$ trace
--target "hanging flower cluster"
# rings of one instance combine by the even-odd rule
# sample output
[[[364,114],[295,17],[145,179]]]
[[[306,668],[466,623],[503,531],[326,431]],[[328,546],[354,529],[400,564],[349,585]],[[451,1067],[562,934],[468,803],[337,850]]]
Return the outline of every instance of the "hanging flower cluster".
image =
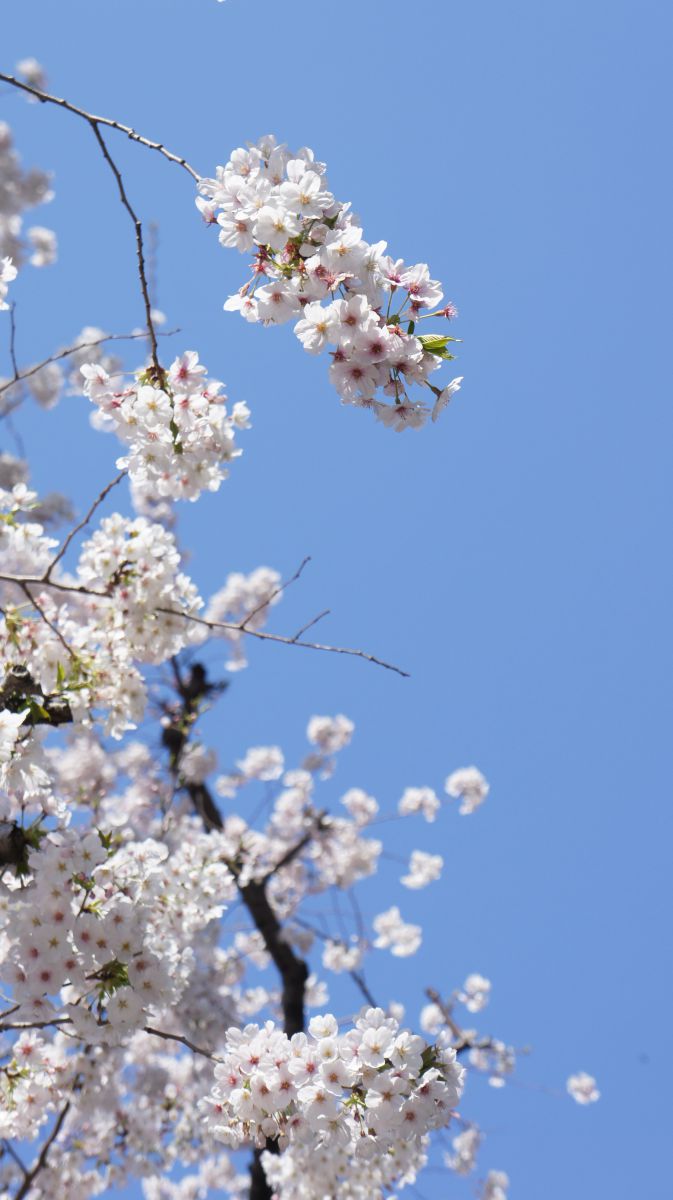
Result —
[[[451,303],[441,306],[443,291],[424,263],[409,265],[386,254],[387,242],[368,243],[350,205],[336,200],[328,188],[324,164],[316,161],[310,148],[293,153],[269,135],[247,149],[236,149],[225,166],[217,168],[215,179],[201,179],[197,204],[207,224],[218,224],[220,244],[253,254],[252,277],[226,304],[225,310],[240,312],[248,321],[275,325],[295,320],[295,333],[308,353],[330,352],[329,377],[344,403],[371,409],[382,423],[398,431],[424,425],[429,407],[408,395],[411,386],[428,386],[434,395],[433,421],[460,387],[460,377],[439,389],[428,378],[452,356],[447,347],[455,339],[447,335],[418,333],[417,324],[429,317],[451,319],[457,312]]]
[[[80,368],[85,380],[84,391],[97,406],[107,423],[130,448],[130,454],[117,460],[117,466],[127,469],[134,488],[141,494],[146,492],[163,498],[196,500],[203,490],[216,491],[228,473],[226,464],[242,453],[234,444],[236,431],[249,427],[249,410],[243,402],[236,403],[228,414],[221,382],[207,380],[205,367],[199,363],[197,352],[187,351],[175,360],[168,371],[151,367],[140,373],[133,385],[119,389],[112,378],[99,363],[85,364]]]

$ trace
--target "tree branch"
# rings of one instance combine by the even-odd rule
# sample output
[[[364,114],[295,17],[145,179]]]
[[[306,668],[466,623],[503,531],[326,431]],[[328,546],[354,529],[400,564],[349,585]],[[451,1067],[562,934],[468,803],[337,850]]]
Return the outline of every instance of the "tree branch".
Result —
[[[0,385],[0,395],[18,383],[29,378],[47,366],[65,358],[84,349],[93,348],[110,341],[125,340],[135,340],[147,337],[146,331],[126,334],[115,334],[107,335],[91,341],[77,344],[55,354],[35,365],[23,371],[19,371],[13,378]],[[170,337],[181,331],[177,329],[157,333],[157,337]],[[8,409],[0,414],[1,419],[14,409]]]
[[[299,579],[304,569],[311,560],[311,556],[307,555],[303,560],[291,578],[280,583],[278,587],[273,590],[268,597],[261,602],[250,612],[245,617],[238,625],[239,630],[245,631],[248,623],[260,612],[272,603],[275,598],[280,595],[296,581]]]
[[[89,124],[106,126],[124,134],[131,140],[136,142],[163,155],[166,159],[179,165],[189,173],[195,182],[199,182],[202,176],[182,157],[168,150],[162,143],[153,141],[138,133],[132,128],[113,119],[94,115],[62,98],[57,97],[19,80],[11,75],[0,73],[0,80],[30,94],[43,103],[51,103],[60,107],[87,121]]]
[[[426,995],[431,1002],[437,1005],[441,1012],[444,1021],[455,1040],[453,1047],[458,1054],[472,1048],[479,1049],[488,1049],[492,1047],[493,1043],[491,1038],[473,1038],[462,1029],[453,1018],[450,1006],[444,1001],[436,989],[429,987],[426,990]]]
[[[52,572],[58,563],[62,560],[74,538],[89,522],[95,511],[111,491],[126,476],[127,471],[123,470],[109,483],[102,490],[93,502],[85,516],[69,533],[64,540],[58,552],[45,571],[42,582],[48,585]]]
[[[409,678],[409,673],[398,667],[369,653],[359,649],[340,647],[301,640],[296,635],[291,637],[248,628],[237,623],[210,621],[192,614],[163,607],[156,610],[173,616],[177,616],[201,625],[211,630],[223,629],[246,634],[261,640],[270,641],[328,652],[358,657],[396,673],[402,677]],[[5,578],[0,574],[0,579]]]
[[[116,180],[122,205],[127,211],[134,226],[139,278],[145,311],[146,324],[149,336],[152,362],[156,372],[161,370],[158,358],[157,338],[153,323],[151,303],[149,293],[144,254],[142,224],[127,197],[121,173],[111,156],[98,125],[95,121],[89,121],[90,125],[103,155],[111,170]]]
[[[192,1042],[184,1036],[160,1030],[150,1026],[143,1027],[145,1033],[167,1040],[174,1041],[179,1043],[190,1049],[193,1053],[216,1062],[224,1061],[218,1056],[203,1049]]]
[[[61,1129],[72,1102],[68,1099],[61,1110],[48,1137],[43,1146],[35,1166],[26,1175],[22,1185],[16,1194],[13,1200],[24,1200],[28,1196],[35,1178],[46,1165],[49,1152]]]
[[[317,817],[315,828],[310,830],[301,838],[299,842],[289,849],[275,865],[266,873],[261,882],[265,884],[283,868],[291,863],[312,840],[316,834],[321,832],[325,828],[324,823],[325,813],[320,813]]]
[[[11,386],[17,382],[20,378],[16,354],[16,324],[15,311],[16,305],[14,301],[10,306],[10,357],[14,374],[12,379],[8,382],[7,387]]]

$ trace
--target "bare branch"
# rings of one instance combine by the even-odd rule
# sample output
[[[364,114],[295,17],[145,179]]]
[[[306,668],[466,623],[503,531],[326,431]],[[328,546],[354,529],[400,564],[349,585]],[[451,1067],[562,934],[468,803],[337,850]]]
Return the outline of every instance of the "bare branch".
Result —
[[[178,610],[160,606],[152,611],[160,612],[199,624],[211,630],[223,629],[244,634],[260,640],[301,647],[319,651],[357,657],[391,671],[405,678],[410,677],[408,672],[361,649],[342,647],[301,640],[294,637],[254,630],[248,628],[242,629],[238,624],[212,621]],[[44,578],[0,573],[0,581],[16,584],[22,588],[26,585],[45,586],[67,593],[92,596],[104,599],[110,599],[110,592],[99,591],[80,585],[67,584],[51,579],[45,584]]]
[[[109,598],[109,593],[88,588],[83,585],[71,585],[50,579],[47,586],[58,591],[83,595],[89,595],[101,598]],[[11,583],[21,587],[25,585],[45,586],[43,577],[14,575],[2,573],[0,577],[0,581]]]
[[[54,634],[61,643],[71,658],[75,658],[74,652],[61,632],[47,616],[40,604],[31,593],[28,585],[24,584],[23,590],[30,603],[31,603],[47,626]]]
[[[50,1020],[0,1024],[0,1033],[12,1031],[20,1031],[30,1029],[41,1029],[53,1026],[58,1026],[71,1023],[71,1018],[65,1017],[63,1018],[55,1018]]]
[[[18,381],[19,377],[19,372],[16,354],[16,326],[15,311],[16,305],[14,301],[10,306],[10,357],[14,374],[12,379],[7,386],[10,386]]]
[[[489,1049],[494,1045],[491,1037],[475,1038],[461,1029],[453,1017],[450,1006],[443,1000],[440,994],[436,989],[428,987],[425,994],[431,1002],[437,1005],[441,1012],[444,1021],[455,1040],[453,1047],[458,1054],[465,1050],[472,1048],[479,1049]]]
[[[60,107],[87,121],[90,125],[103,125],[116,130],[124,134],[130,139],[150,149],[157,151],[170,161],[175,163],[187,171],[196,182],[200,181],[201,177],[197,171],[182,157],[168,150],[162,143],[153,141],[138,133],[132,128],[113,119],[94,115],[62,98],[56,97],[22,81],[8,74],[0,73],[1,80],[32,95],[43,103],[51,103]]]
[[[281,594],[295,582],[299,579],[304,569],[311,560],[311,556],[307,555],[303,560],[291,578],[286,581],[281,582],[277,588],[272,591],[268,597],[261,602],[242,620],[238,626],[239,630],[246,631],[247,623],[252,620],[254,616],[271,604],[276,597]]]
[[[111,170],[116,180],[122,205],[127,211],[132,221],[135,233],[139,280],[144,304],[146,321],[149,337],[152,360],[154,368],[159,372],[158,350],[157,339],[153,324],[151,304],[147,279],[144,252],[142,226],[141,222],[129,201],[125,189],[121,173],[110,154],[105,141],[96,122],[91,120],[90,125],[103,155]]]
[[[145,339],[148,334],[144,331],[125,334],[115,334],[107,335],[91,341],[83,342],[63,350],[55,354],[35,365],[23,371],[18,372],[14,378],[0,385],[0,395],[17,383],[29,378],[47,366],[63,359],[84,349],[93,348],[110,341]],[[170,337],[181,331],[177,328],[172,330],[157,333],[157,337]],[[9,409],[0,414],[0,420],[10,411],[14,411]]]
[[[126,476],[127,471],[123,470],[107,485],[102,490],[93,502],[84,518],[71,530],[65,539],[56,556],[48,566],[43,577],[43,583],[49,583],[52,571],[65,555],[74,538],[89,522],[95,511],[111,491]]]
[[[330,610],[324,610],[313,618],[303,626],[301,628],[292,638],[292,642],[296,643],[301,637],[305,633],[322,619],[330,614]]]
[[[145,1033],[164,1039],[177,1042],[182,1044],[196,1054],[216,1062],[224,1061],[218,1056],[203,1049],[192,1042],[187,1038],[181,1035],[159,1030],[150,1026],[143,1027]]]
[[[317,817],[314,828],[308,831],[295,845],[291,847],[271,869],[264,876],[262,882],[266,883],[281,870],[292,862],[313,839],[318,834],[325,828],[324,823],[325,813],[320,813]]]
[[[432,988],[426,988],[426,995],[431,1002],[437,1005],[442,1014],[442,1018],[455,1039],[463,1045],[467,1043],[463,1031],[454,1019],[449,1006],[445,1003],[437,990]]]
[[[15,313],[16,305],[14,301],[10,306],[10,355],[13,371],[13,377],[6,383],[5,388],[15,386],[20,377],[18,367],[16,352],[16,317]],[[15,442],[18,453],[21,458],[25,458],[25,452],[22,438],[13,425],[11,417],[15,404],[7,407],[0,415],[6,418],[9,431]],[[20,403],[22,398],[21,392],[17,401]]]
[[[29,1173],[28,1169],[24,1164],[17,1152],[13,1148],[9,1139],[7,1138],[3,1138],[3,1145],[6,1151],[15,1160],[25,1179]]]
[[[363,974],[355,970],[350,970],[349,975],[360,991],[367,1003],[372,1007],[376,1008],[378,1006],[365,981]]]
[[[27,1174],[22,1185],[13,1200],[25,1200],[31,1190],[33,1182],[38,1174],[46,1165],[49,1152],[61,1129],[72,1102],[68,1099],[60,1111],[49,1136],[43,1146],[35,1166]]]
[[[275,642],[287,645],[294,645],[311,649],[358,657],[396,673],[408,679],[409,673],[398,667],[360,649],[340,647],[324,644],[300,640],[296,637],[291,637],[242,627],[238,624],[230,622],[220,622],[212,621],[184,612],[167,608],[159,608],[155,611],[163,612],[169,615],[181,617],[186,620],[194,622],[212,630],[222,629],[244,633],[257,639]],[[0,580],[7,577],[0,575]],[[17,582],[16,578],[9,581]]]

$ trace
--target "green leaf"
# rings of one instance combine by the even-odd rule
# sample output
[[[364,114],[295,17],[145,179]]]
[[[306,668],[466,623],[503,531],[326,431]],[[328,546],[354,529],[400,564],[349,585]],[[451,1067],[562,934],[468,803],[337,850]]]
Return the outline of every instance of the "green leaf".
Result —
[[[432,334],[427,335],[420,335],[419,339],[423,345],[425,350],[431,353],[436,354],[444,350],[451,339],[447,336]]]
[[[446,348],[448,343],[456,340],[448,336],[434,335],[420,335],[419,339],[423,345],[424,350],[443,360],[452,360],[455,356],[449,353]]]

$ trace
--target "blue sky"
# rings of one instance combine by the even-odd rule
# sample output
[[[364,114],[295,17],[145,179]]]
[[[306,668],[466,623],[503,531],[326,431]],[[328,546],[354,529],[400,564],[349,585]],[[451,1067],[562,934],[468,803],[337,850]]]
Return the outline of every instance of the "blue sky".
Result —
[[[245,259],[221,249],[198,221],[190,178],[155,155],[109,136],[140,215],[159,224],[158,302],[214,374],[253,409],[254,430],[244,438],[245,456],[219,494],[181,509],[180,537],[193,551],[189,569],[206,595],[231,571],[268,563],[288,575],[307,553],[314,562],[276,613],[276,627],[290,631],[327,606],[324,638],[370,650],[411,670],[410,681],[356,661],[267,645],[251,648],[252,669],[238,676],[209,726],[225,767],[250,744],[278,743],[299,759],[308,715],[343,711],[358,727],[331,788],[362,785],[390,809],[408,784],[441,785],[449,770],[475,761],[492,782],[488,804],[469,820],[447,810],[435,826],[390,825],[390,848],[400,855],[412,845],[445,855],[444,881],[417,895],[391,889],[398,865],[388,866],[369,912],[399,901],[406,918],[425,925],[424,947],[411,965],[376,954],[368,971],[374,989],[417,1012],[426,982],[447,991],[477,970],[494,981],[485,1028],[517,1046],[531,1045],[512,1087],[498,1092],[474,1085],[463,1108],[486,1128],[483,1166],[508,1170],[513,1200],[624,1200],[658,1194],[668,1167],[671,1049],[669,972],[671,581],[669,542],[671,413],[664,350],[670,315],[670,11],[653,2],[479,3],[277,4],[270,0],[117,0],[114,6],[23,0],[3,21],[3,71],[30,54],[45,64],[53,91],[166,142],[207,175],[238,145],[272,130],[291,146],[310,145],[328,164],[331,187],[361,214],[369,241],[385,238],[393,255],[428,263],[459,309],[461,391],[439,424],[419,433],[392,434],[358,411],[341,408],[327,381],[324,359],[305,355],[289,329],[263,330],[222,312],[222,302],[244,277]],[[25,271],[16,286],[19,361],[32,362],[71,340],[86,322],[122,332],[141,320],[129,226],[89,130],[74,118],[2,92],[0,116],[11,123],[24,161],[53,169],[57,199],[35,218],[58,230],[61,259],[50,271]],[[19,422],[41,488],[66,487],[81,510],[114,473],[115,444],[88,429],[86,402],[72,397],[47,416],[28,408]],[[582,1068],[596,1075],[604,1096],[585,1111],[561,1095],[567,1075]],[[418,1186],[426,1200],[472,1195],[471,1184],[429,1173]]]

